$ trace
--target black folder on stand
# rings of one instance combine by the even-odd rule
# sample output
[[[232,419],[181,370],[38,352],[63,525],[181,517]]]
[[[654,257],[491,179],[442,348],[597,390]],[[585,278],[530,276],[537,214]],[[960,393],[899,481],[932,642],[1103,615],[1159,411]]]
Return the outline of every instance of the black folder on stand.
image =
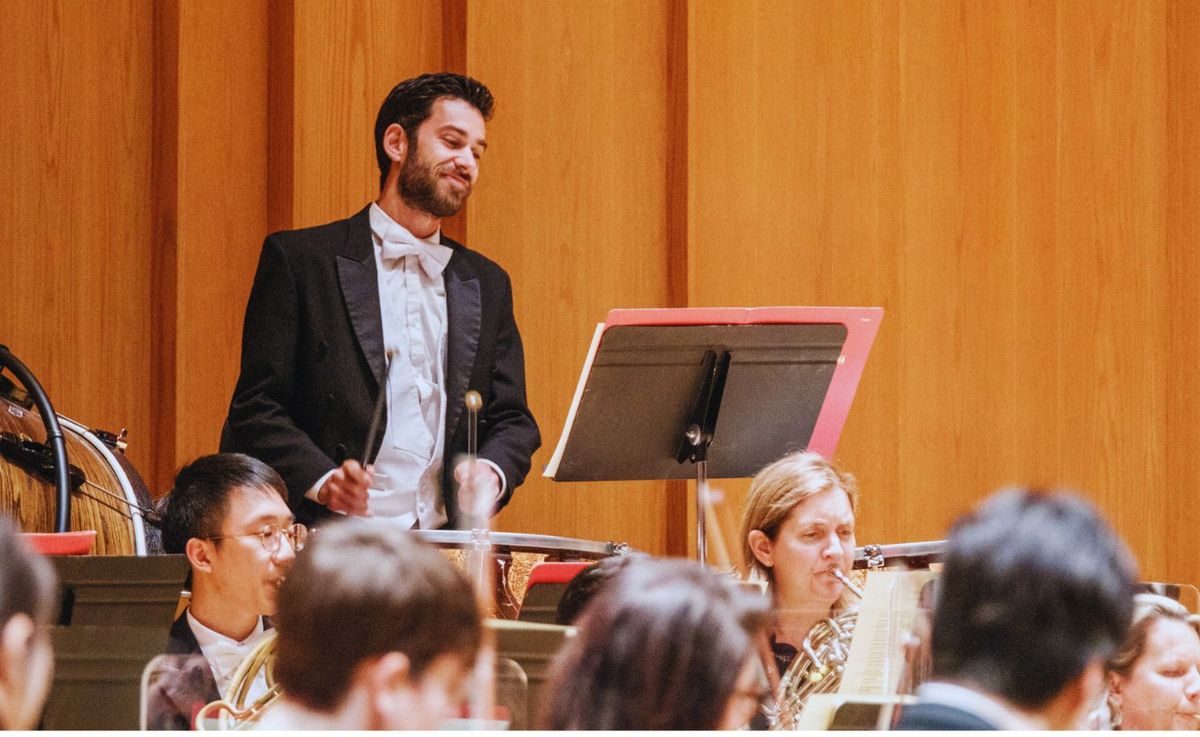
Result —
[[[708,478],[748,477],[788,452],[807,449],[832,457],[883,313],[881,308],[773,307],[614,310],[596,330],[562,435],[544,474],[558,481],[598,481],[696,478],[701,488]],[[703,504],[698,498],[698,526],[703,526]],[[703,559],[703,531],[697,533]]]

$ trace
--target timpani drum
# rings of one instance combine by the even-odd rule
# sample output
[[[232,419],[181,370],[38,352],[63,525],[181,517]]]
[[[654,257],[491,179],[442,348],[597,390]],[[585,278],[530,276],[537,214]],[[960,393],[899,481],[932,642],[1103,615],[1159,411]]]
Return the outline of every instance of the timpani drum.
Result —
[[[545,561],[593,561],[612,556],[634,552],[627,544],[610,541],[595,541],[546,535],[476,530],[411,530],[406,533],[417,537],[430,544],[440,548],[462,569],[466,569],[466,553],[476,546],[490,544],[497,568],[496,584],[497,614],[500,618],[515,619],[524,597],[530,572],[535,564]]]
[[[124,438],[89,428],[58,414],[66,445],[74,488],[71,499],[70,530],[93,530],[97,532],[91,552],[96,555],[145,555],[161,551],[158,536],[147,529],[143,515],[152,505],[146,484],[124,454]],[[51,479],[38,474],[10,456],[20,458],[19,450],[27,446],[35,448],[45,435],[42,419],[37,410],[0,395],[0,446],[5,451],[0,457],[0,514],[14,519],[22,530],[28,533],[48,533],[53,531],[56,506],[55,485]]]

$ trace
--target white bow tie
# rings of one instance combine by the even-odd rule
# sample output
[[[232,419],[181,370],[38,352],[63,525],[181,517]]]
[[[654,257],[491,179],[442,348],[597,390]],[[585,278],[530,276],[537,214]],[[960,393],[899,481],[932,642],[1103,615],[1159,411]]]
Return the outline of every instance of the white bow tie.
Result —
[[[229,663],[237,664],[243,657],[249,653],[253,646],[250,642],[241,645],[228,641],[222,640],[210,644],[207,648],[209,657],[214,660],[220,661],[222,665]]]
[[[247,644],[242,646],[226,641],[218,641],[207,646],[204,653],[210,664],[218,681],[219,690],[223,692],[238,667],[254,646]]]
[[[381,239],[382,258],[387,259],[398,259],[408,256],[417,256],[422,269],[429,278],[436,278],[442,273],[452,254],[452,249],[442,245],[429,245],[398,239],[390,232]]]

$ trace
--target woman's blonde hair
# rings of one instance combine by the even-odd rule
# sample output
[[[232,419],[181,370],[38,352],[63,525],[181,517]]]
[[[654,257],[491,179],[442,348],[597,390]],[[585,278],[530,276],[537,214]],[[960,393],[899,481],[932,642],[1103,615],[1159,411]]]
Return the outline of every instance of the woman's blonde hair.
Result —
[[[1188,625],[1200,635],[1200,616],[1193,614],[1181,603],[1162,595],[1147,593],[1141,593],[1134,596],[1134,611],[1130,627],[1122,645],[1106,662],[1106,672],[1122,676],[1128,676],[1145,651],[1148,638],[1148,632],[1155,622],[1162,620],[1175,621]],[[1111,726],[1118,726],[1121,722],[1120,705],[1109,692],[1106,698]]]
[[[781,527],[793,509],[809,497],[830,489],[840,489],[846,493],[853,513],[857,514],[859,494],[854,476],[842,470],[815,452],[803,451],[789,454],[762,469],[752,480],[742,521],[741,534],[744,558],[749,580],[772,582],[772,572],[757,559],[749,543],[749,534],[755,530],[760,530],[772,541],[776,540]]]
[[[1128,633],[1122,645],[1108,660],[1106,666],[1107,671],[1121,675],[1128,675],[1145,650],[1148,632],[1153,623],[1161,619],[1174,620],[1187,624],[1200,634],[1200,618],[1190,613],[1184,605],[1170,598],[1156,594],[1141,593],[1134,596],[1134,612]]]

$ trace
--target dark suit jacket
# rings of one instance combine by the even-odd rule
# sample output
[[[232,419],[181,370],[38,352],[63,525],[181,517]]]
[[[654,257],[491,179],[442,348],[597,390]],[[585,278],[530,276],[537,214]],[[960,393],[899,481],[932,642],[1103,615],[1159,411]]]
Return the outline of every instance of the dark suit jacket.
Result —
[[[173,624],[169,634],[166,651],[168,655],[178,656],[161,668],[147,695],[148,728],[155,730],[188,730],[192,728],[193,715],[204,705],[220,698],[211,669],[201,650],[184,613]]]
[[[283,476],[297,519],[309,524],[331,513],[303,496],[320,477],[348,458],[362,458],[385,360],[376,264],[367,208],[350,218],[313,228],[271,234],[265,241],[246,312],[242,346],[241,372],[222,434],[221,451],[244,452],[269,464]],[[498,464],[507,478],[507,489],[496,510],[505,505],[530,468],[532,453],[541,445],[539,431],[526,402],[523,347],[513,315],[511,283],[506,273],[495,263],[444,236],[442,242],[454,250],[444,273],[448,317],[444,500],[450,527],[457,521],[457,500],[452,479],[455,456],[466,451],[467,423],[462,399],[470,388],[478,391],[484,400],[479,419],[479,456]],[[381,431],[366,456],[374,459],[383,440]]]
[[[997,726],[967,711],[951,706],[929,702],[923,702],[903,707],[899,720],[893,729],[903,731],[987,731],[996,730]]]

